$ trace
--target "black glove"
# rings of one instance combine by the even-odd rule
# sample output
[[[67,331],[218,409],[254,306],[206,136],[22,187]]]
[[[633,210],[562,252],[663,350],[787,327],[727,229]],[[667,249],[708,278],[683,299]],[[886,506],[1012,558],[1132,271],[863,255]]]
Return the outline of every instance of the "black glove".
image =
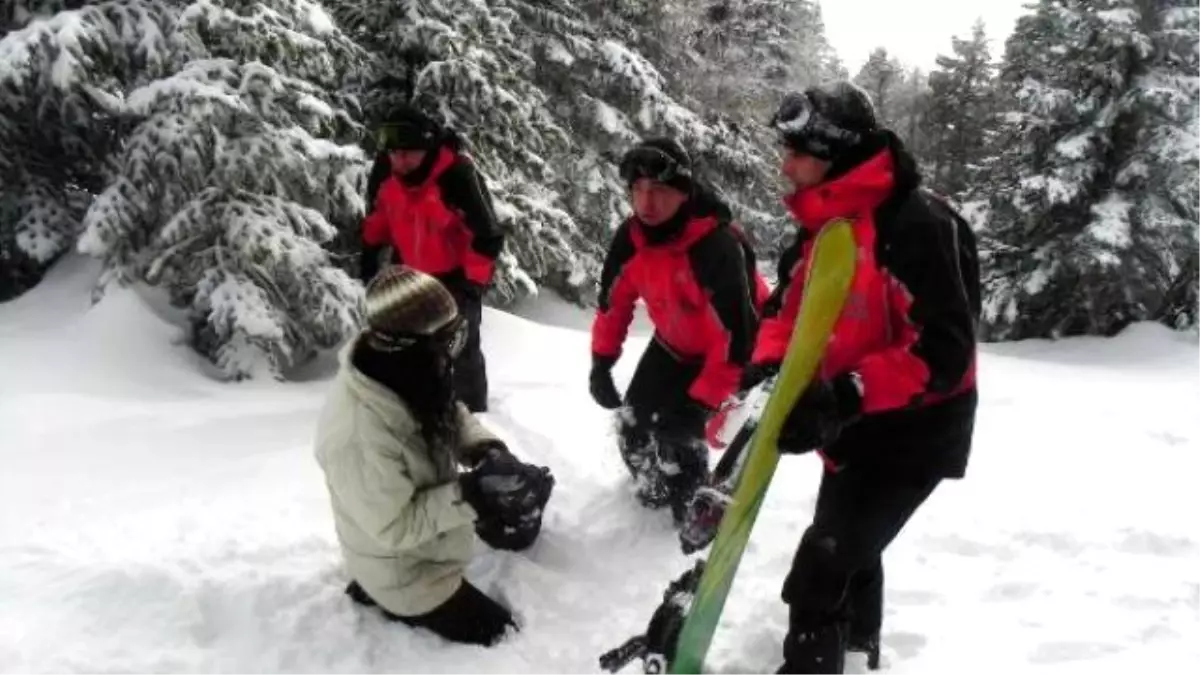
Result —
[[[492,448],[475,469],[460,476],[464,497],[477,512],[476,533],[489,545],[496,549],[521,550],[532,544],[540,531],[543,509],[556,483],[548,468],[523,463],[505,449]]]
[[[617,359],[593,354],[593,364],[589,378],[590,393],[598,405],[609,410],[614,410],[622,406],[622,399],[614,384],[611,371]]]
[[[783,425],[778,441],[779,452],[799,454],[827,447],[836,441],[844,427],[856,421],[861,414],[862,396],[855,376],[847,373],[828,380],[813,381],[790,412]]]
[[[781,364],[775,363],[765,363],[763,364],[751,364],[746,366],[743,371],[739,386],[739,391],[744,392],[748,391],[770,377],[778,373]]]

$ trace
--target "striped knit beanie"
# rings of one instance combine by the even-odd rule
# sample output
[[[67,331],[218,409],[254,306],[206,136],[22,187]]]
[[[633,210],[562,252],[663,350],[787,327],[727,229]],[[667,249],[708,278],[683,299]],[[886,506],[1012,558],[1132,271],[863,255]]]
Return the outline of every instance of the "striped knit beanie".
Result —
[[[456,318],[458,314],[456,301],[449,291],[434,277],[404,265],[399,265],[388,268],[376,276],[367,287],[365,301],[368,339],[373,346],[386,350],[401,349],[411,344],[415,338],[431,336]]]

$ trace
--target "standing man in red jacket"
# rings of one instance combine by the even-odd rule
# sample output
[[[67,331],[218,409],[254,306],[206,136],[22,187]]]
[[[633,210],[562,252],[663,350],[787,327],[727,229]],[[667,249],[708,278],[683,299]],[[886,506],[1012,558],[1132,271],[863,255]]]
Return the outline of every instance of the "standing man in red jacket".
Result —
[[[634,214],[616,231],[603,267],[598,308],[592,330],[593,365],[589,387],[596,402],[609,410],[625,406],[619,420],[619,450],[636,482],[641,503],[656,509],[669,504],[677,524],[682,521],[687,505],[708,474],[704,427],[709,416],[736,390],[743,368],[750,356],[757,322],[756,299],[765,299],[767,288],[756,270],[752,251],[731,219],[730,211],[713,192],[694,181],[690,157],[677,142],[659,137],[644,141],[624,155],[619,170],[630,189]],[[623,401],[614,384],[611,371],[620,354],[639,298],[644,302],[656,333],[643,355]]]
[[[780,258],[778,288],[766,307],[752,362],[741,384],[746,388],[780,366],[801,301],[813,239],[824,225],[835,219],[850,219],[858,246],[858,259],[849,297],[828,344],[817,379],[791,411],[779,440],[779,452],[820,451],[826,463],[812,524],[803,535],[781,595],[790,608],[782,673],[841,673],[846,649],[868,652],[870,666],[877,667],[883,596],[882,553],[941,480],[965,475],[976,410],[974,325],[979,312],[979,278],[974,236],[967,225],[945,202],[919,189],[920,177],[914,160],[894,133],[878,126],[869,96],[851,83],[841,82],[786,96],[773,121],[785,151],[782,171],[796,189],[785,200],[798,225],[798,239]]]
[[[454,381],[457,397],[473,412],[486,412],[488,389],[485,360],[481,347],[482,298],[493,278],[496,259],[505,240],[496,219],[488,189],[470,158],[463,152],[461,139],[415,108],[405,106],[396,110],[378,132],[381,154],[371,175],[368,191],[370,212],[363,223],[361,273],[365,284],[379,271],[380,251],[390,245],[395,263],[401,263],[436,277],[454,296],[469,328],[467,343],[455,363]]]

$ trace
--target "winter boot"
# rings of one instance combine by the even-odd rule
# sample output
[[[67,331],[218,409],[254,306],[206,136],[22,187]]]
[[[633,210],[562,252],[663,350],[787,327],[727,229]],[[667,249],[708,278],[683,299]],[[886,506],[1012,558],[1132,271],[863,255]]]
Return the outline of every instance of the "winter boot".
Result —
[[[824,625],[803,627],[792,624],[784,642],[784,663],[777,672],[786,673],[840,674],[844,672],[844,663],[846,647],[846,635],[843,623],[835,621]]]
[[[708,482],[707,448],[700,439],[679,439],[665,438],[659,441],[659,466],[669,493],[668,499],[676,526],[682,527],[686,522],[687,513],[697,491]]]
[[[865,653],[868,658],[868,669],[875,670],[879,668],[880,656],[880,638],[883,610],[883,592],[884,574],[881,560],[876,560],[873,564],[859,571],[852,577],[849,590],[850,619],[848,634],[848,651]]]
[[[649,432],[647,428],[629,416],[620,420],[618,428],[618,448],[622,459],[634,480],[639,503],[648,508],[657,509],[666,506],[669,502],[670,494],[658,462],[657,440]]]

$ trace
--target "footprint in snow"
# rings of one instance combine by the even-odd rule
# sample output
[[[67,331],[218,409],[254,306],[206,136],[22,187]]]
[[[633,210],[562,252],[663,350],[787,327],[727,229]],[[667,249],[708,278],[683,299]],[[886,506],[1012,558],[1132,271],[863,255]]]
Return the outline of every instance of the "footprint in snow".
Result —
[[[917,656],[927,644],[928,640],[924,635],[908,632],[885,632],[881,638],[882,646],[895,652],[897,656],[906,659],[911,659]]]
[[[1196,545],[1188,539],[1181,537],[1174,537],[1146,531],[1126,531],[1126,536],[1116,547],[1120,552],[1135,554],[1175,557],[1192,553]]]
[[[998,584],[990,588],[984,596],[986,600],[997,601],[1014,601],[1025,600],[1035,595],[1040,587],[1038,584],[1029,582],[1010,582]]]
[[[1028,657],[1031,662],[1043,664],[1094,659],[1120,652],[1123,648],[1117,645],[1090,642],[1070,641],[1059,641],[1039,644]]]

